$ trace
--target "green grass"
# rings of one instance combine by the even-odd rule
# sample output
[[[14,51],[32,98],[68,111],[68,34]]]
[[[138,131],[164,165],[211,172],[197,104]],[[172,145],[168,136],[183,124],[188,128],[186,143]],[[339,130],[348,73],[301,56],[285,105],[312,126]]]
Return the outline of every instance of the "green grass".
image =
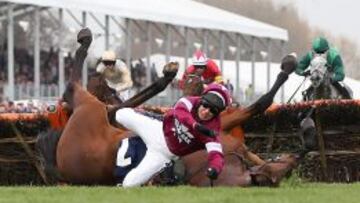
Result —
[[[162,202],[171,203],[191,203],[212,202],[216,203],[239,202],[245,203],[266,202],[276,203],[280,202],[303,203],[311,202],[322,203],[360,203],[360,183],[350,184],[326,184],[292,183],[287,182],[278,188],[228,188],[224,187],[214,188],[176,187],[149,187],[128,189],[113,187],[79,187],[69,186],[47,187],[0,187],[0,202],[20,202],[18,203],[31,202],[37,203],[44,202],[73,202],[96,203],[106,202],[135,203],[149,202],[158,203]]]

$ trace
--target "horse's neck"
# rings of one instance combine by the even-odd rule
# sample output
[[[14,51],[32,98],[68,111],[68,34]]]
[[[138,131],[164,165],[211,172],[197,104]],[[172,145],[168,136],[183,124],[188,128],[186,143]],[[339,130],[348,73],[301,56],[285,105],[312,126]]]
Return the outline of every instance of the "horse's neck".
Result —
[[[225,166],[221,174],[218,179],[214,184],[218,186],[220,185],[229,186],[246,186],[250,184],[250,179],[249,174],[246,167],[242,161],[236,153],[225,153],[224,156],[225,162]],[[198,186],[209,186],[209,180],[206,176],[204,172],[207,166],[206,158],[207,154],[205,150],[193,153],[183,158],[185,169],[186,167],[186,174],[185,181],[191,185]]]
[[[332,97],[332,87],[330,83],[327,78],[324,78],[324,80],[316,89],[315,87],[314,94],[315,94],[314,98],[317,99],[331,99]]]
[[[204,88],[203,87],[203,81],[201,80],[201,76],[193,75],[189,76],[188,75],[186,79],[184,82],[184,87],[183,91],[184,95],[189,96],[198,96],[202,93]]]
[[[87,103],[90,101],[96,101],[96,98],[84,89],[80,84],[76,83],[74,85],[74,99],[73,97],[74,108],[75,110],[75,108]]]

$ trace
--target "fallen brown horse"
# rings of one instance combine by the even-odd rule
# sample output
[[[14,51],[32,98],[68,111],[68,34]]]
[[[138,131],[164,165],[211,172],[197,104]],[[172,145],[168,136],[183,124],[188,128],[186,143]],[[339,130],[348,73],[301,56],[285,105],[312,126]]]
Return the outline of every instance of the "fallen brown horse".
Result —
[[[74,184],[106,184],[110,185],[115,184],[115,178],[113,174],[117,150],[118,145],[122,139],[129,137],[129,133],[123,130],[112,127],[107,116],[110,115],[122,106],[116,106],[109,110],[107,109],[105,104],[101,102],[87,91],[80,86],[79,79],[79,71],[86,56],[87,49],[90,45],[91,41],[91,32],[82,30],[77,37],[81,45],[76,54],[76,66],[78,71],[75,70],[67,87],[63,97],[72,109],[72,113],[61,135],[56,147],[56,168],[64,181]],[[271,104],[273,97],[280,86],[286,81],[288,72],[285,71],[269,93],[266,94],[248,108],[241,109],[227,115],[222,118],[223,121],[222,126],[224,131],[230,131],[236,126],[240,124],[252,115],[262,112]],[[226,156],[225,170],[215,184],[222,185],[246,185],[239,182],[240,176],[243,177],[244,165],[232,156]],[[231,141],[235,139],[222,133],[224,149],[225,153],[240,153],[238,143]],[[138,95],[122,104],[124,106],[136,106],[144,100],[144,96],[149,97],[153,96],[154,91],[145,91],[144,94]],[[190,155],[184,160],[185,166],[189,166],[189,172],[191,167],[200,166],[200,169],[203,164],[197,165],[189,164],[190,162],[197,163],[199,154]],[[189,180],[189,184],[202,186],[204,181],[194,181],[204,176],[202,171],[199,176],[193,176]],[[285,167],[277,168],[269,167],[273,170],[278,171],[289,170],[293,167]],[[293,161],[282,162],[288,166],[292,166]],[[246,168],[244,173],[250,173]],[[165,76],[166,80],[170,78]]]
[[[240,153],[232,152],[224,153],[225,166],[222,172],[216,181],[214,181],[213,186],[243,186],[241,187],[250,186],[278,186],[281,180],[291,174],[292,169],[296,167],[299,157],[291,154],[284,154],[274,161],[270,161],[258,166],[248,167]],[[204,186],[209,186],[212,184],[204,173],[204,171],[207,165],[206,158],[206,151],[200,151],[189,156],[182,158],[186,168],[185,175],[185,180],[189,185]]]

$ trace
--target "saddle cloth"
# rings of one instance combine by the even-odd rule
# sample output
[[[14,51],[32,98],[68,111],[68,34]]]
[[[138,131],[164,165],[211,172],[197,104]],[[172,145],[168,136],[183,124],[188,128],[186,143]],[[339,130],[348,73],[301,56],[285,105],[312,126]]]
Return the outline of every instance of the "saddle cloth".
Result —
[[[114,170],[114,174],[116,181],[117,185],[121,185],[126,175],[133,169],[138,166],[146,154],[147,148],[145,144],[140,137],[131,137],[120,141],[118,149],[116,161],[116,165]],[[183,182],[183,177],[185,172],[181,160],[177,160],[176,162],[171,162],[155,176],[155,183],[161,185],[177,185]]]
[[[114,171],[114,175],[118,184],[122,184],[123,180],[129,171],[130,171],[134,168],[137,167],[146,154],[147,148],[145,144],[140,137],[131,137],[120,141],[118,150],[117,154],[115,170]]]

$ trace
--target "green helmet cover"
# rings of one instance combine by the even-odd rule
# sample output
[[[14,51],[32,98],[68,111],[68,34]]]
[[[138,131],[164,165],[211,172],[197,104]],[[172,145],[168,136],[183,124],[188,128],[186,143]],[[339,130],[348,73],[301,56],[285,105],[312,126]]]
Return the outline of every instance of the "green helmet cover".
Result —
[[[327,40],[323,37],[318,37],[314,39],[312,45],[313,51],[316,53],[322,53],[326,52],[329,48],[329,45]]]

